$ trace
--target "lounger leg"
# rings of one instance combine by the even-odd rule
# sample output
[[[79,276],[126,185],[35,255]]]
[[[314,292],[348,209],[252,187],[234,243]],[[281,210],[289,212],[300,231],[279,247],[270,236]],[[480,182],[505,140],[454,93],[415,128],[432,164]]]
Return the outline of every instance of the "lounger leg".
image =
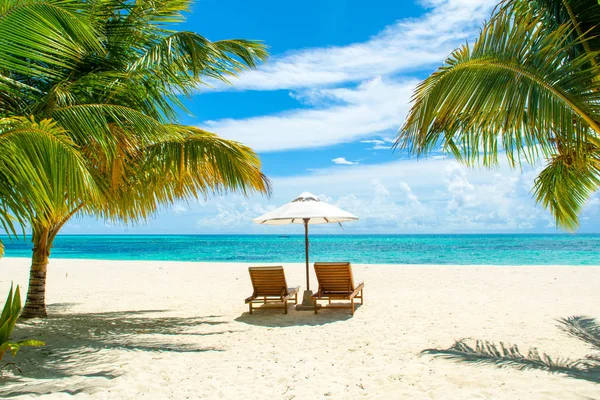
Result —
[[[328,303],[330,306],[331,302],[331,298],[328,298]]]
[[[364,296],[362,288],[361,291],[361,298],[360,296],[361,300],[361,306],[363,303],[363,298]]]
[[[298,304],[298,292],[296,292],[295,299],[295,304]]]
[[[354,315],[354,298],[352,298],[351,301],[351,307],[352,315]]]
[[[250,301],[249,304],[249,313],[252,314],[253,314],[253,308],[252,301]]]
[[[318,310],[318,305],[317,300],[318,299],[314,298],[314,313],[317,314]]]
[[[287,303],[287,298],[284,302],[284,314],[288,314]]]

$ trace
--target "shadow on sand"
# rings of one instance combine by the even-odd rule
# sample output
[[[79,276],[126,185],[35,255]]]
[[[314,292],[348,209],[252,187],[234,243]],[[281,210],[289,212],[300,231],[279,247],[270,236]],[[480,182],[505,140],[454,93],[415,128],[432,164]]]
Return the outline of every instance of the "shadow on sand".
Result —
[[[120,311],[96,313],[68,313],[71,304],[57,304],[48,306],[49,316],[46,320],[22,321],[17,325],[13,334],[13,339],[33,338],[45,341],[47,346],[39,348],[25,348],[21,350],[16,360],[24,373],[20,374],[10,367],[0,374],[0,398],[4,398],[27,394],[40,395],[54,393],[66,393],[71,395],[107,385],[109,381],[121,375],[123,370],[117,350],[151,352],[163,352],[192,353],[224,350],[213,347],[199,347],[197,336],[218,335],[228,333],[233,331],[219,329],[221,325],[229,323],[218,316],[194,317],[190,318],[151,315],[170,311],[162,310]],[[8,356],[3,361],[12,361]],[[177,340],[172,339],[174,335],[178,336]]]
[[[353,317],[349,309],[342,309],[335,307],[324,307],[320,309],[319,313],[315,315],[313,311],[296,311],[294,305],[288,305],[288,314],[284,314],[281,309],[275,309],[268,307],[264,307],[255,308],[253,314],[246,312],[234,320],[242,323],[257,326],[274,327],[311,326],[318,326],[352,319]],[[355,310],[359,309],[361,305],[357,303]]]
[[[437,357],[477,365],[494,365],[500,367],[511,367],[520,370],[528,370],[532,369],[546,371],[552,373],[560,373],[572,378],[579,379],[600,383],[600,331],[600,326],[595,319],[582,316],[557,319],[559,329],[564,333],[589,345],[597,353],[588,355],[584,358],[575,360],[556,358],[540,352],[535,348],[530,349],[526,355],[522,354],[517,345],[508,345],[502,342],[498,344],[485,341],[477,340],[474,347],[470,346],[465,339],[455,342],[449,349],[426,349],[420,354],[428,354]]]

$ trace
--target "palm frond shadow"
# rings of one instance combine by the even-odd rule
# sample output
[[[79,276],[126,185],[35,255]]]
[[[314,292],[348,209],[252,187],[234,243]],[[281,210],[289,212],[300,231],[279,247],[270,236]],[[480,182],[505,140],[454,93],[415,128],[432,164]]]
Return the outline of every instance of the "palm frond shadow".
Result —
[[[587,355],[583,358],[573,360],[566,358],[554,358],[545,353],[541,353],[535,348],[530,349],[525,356],[516,345],[511,345],[500,342],[496,344],[488,341],[476,340],[474,347],[467,343],[468,339],[463,339],[455,342],[449,349],[424,349],[421,354],[428,354],[440,358],[480,365],[494,365],[500,367],[511,367],[520,370],[541,370],[553,373],[560,373],[572,378],[588,380],[600,384],[600,353]],[[572,317],[558,319],[558,328],[567,335],[583,341],[591,346],[592,350],[600,352],[600,326],[595,319],[583,316],[574,316]]]
[[[189,318],[166,316],[157,317],[149,315],[168,311],[170,310],[150,310],[122,311],[95,313],[81,313],[57,312],[53,310],[50,317],[42,321],[28,321],[18,325],[13,337],[39,337],[47,343],[46,347],[21,352],[18,362],[24,374],[0,373],[0,398],[19,396],[25,394],[39,395],[53,393],[64,392],[65,386],[56,384],[56,378],[68,383],[68,394],[104,386],[111,380],[121,375],[124,371],[123,362],[120,358],[121,351],[193,353],[224,350],[219,348],[198,346],[198,336],[219,335],[234,332],[221,327],[228,321],[222,321],[219,316],[206,316]],[[173,340],[173,335],[177,335],[177,340]]]

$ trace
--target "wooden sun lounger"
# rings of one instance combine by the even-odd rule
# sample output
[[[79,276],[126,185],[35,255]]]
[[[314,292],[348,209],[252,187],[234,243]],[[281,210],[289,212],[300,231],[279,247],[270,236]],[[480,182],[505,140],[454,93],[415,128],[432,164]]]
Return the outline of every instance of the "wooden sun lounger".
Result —
[[[327,299],[331,305],[331,300],[350,300],[350,305],[346,308],[350,308],[354,315],[354,298],[361,299],[361,304],[363,304],[363,293],[364,283],[354,284],[353,276],[350,262],[316,262],[314,267],[319,286],[318,290],[312,297],[315,304],[315,314],[317,314],[318,308],[317,300]]]
[[[296,305],[298,302],[298,297],[299,287],[288,288],[283,268],[282,266],[270,266],[266,267],[249,267],[249,272],[253,287],[253,294],[244,301],[249,305],[249,313],[253,314],[253,303],[260,303],[265,304],[270,303],[281,303],[285,314],[287,314],[287,304],[288,300],[293,298]]]

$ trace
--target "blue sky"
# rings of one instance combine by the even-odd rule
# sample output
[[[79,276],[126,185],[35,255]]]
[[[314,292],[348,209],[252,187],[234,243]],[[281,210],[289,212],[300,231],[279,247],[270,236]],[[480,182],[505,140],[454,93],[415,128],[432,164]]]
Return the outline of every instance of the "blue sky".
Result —
[[[277,228],[253,225],[251,219],[290,200],[303,191],[309,191],[359,216],[362,220],[346,225],[343,232],[336,226],[317,226],[318,233],[462,233],[557,232],[548,212],[535,205],[530,192],[534,179],[542,164],[512,172],[505,163],[495,170],[468,170],[451,159],[440,154],[421,160],[410,159],[405,153],[390,151],[391,143],[409,108],[411,94],[416,84],[436,68],[454,48],[475,37],[483,21],[488,18],[496,0],[440,0],[404,1],[372,0],[367,4],[353,0],[308,0],[301,3],[269,0],[259,2],[204,0],[196,2],[182,29],[196,31],[212,40],[235,38],[260,39],[270,46],[271,60],[257,70],[245,73],[229,87],[224,85],[202,88],[186,103],[194,115],[181,115],[182,122],[198,126],[249,145],[260,153],[265,173],[273,180],[273,197],[230,195],[178,204],[162,211],[146,224],[132,227],[119,226],[88,218],[75,219],[64,228],[63,233],[169,233],[301,233],[296,225]],[[600,196],[597,192],[582,214],[581,232],[600,232]]]

